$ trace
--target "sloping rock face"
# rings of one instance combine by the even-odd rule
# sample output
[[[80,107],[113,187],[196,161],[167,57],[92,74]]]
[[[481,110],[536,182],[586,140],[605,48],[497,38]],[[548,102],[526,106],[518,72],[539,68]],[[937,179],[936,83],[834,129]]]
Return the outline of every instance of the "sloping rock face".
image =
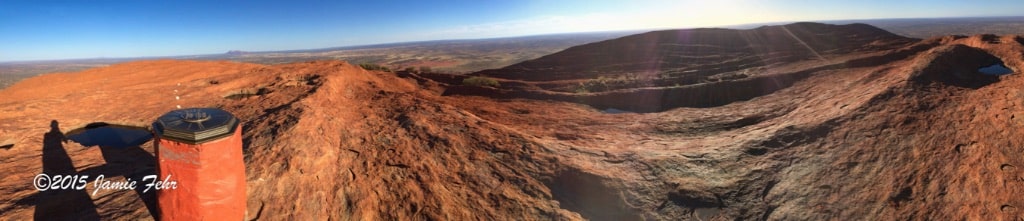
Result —
[[[611,108],[648,113],[635,120],[631,114],[612,116],[626,118],[628,128],[643,136],[648,146],[662,138],[669,141],[660,148],[677,150],[660,156],[653,148],[641,151],[658,157],[645,158],[646,170],[663,180],[662,189],[669,189],[658,208],[683,207],[685,217],[705,218],[794,220],[848,219],[855,216],[879,219],[1021,219],[1020,204],[1024,198],[1013,196],[1024,180],[1017,169],[1021,156],[1020,135],[1013,128],[1020,127],[1021,79],[1019,73],[1024,50],[1020,36],[950,36],[907,42],[883,34],[873,42],[893,42],[876,48],[865,47],[834,54],[821,53],[821,58],[762,66],[761,71],[744,77],[677,86],[656,83],[674,76],[651,77],[648,85],[633,84],[601,92],[566,93],[544,86],[571,81],[560,78],[517,78],[512,74],[531,62],[492,72],[477,73],[502,81],[503,88],[450,87],[447,95],[465,94],[506,99],[520,98],[574,102],[600,109]],[[575,56],[581,61],[619,55],[622,51],[600,52],[597,47],[581,46],[562,53],[592,48],[590,56]],[[979,68],[1001,63],[1016,73],[999,76],[980,73]],[[559,70],[557,54],[537,60],[552,63],[548,70]],[[789,50],[829,51],[827,44]],[[715,65],[717,61],[693,61],[690,66]],[[702,35],[695,30],[680,30],[680,36]],[[623,70],[601,69],[607,74],[623,74]],[[647,192],[647,187],[634,187],[630,193]],[[644,144],[608,145],[633,148]],[[575,75],[566,79],[592,76]],[[712,75],[730,72],[712,71]],[[620,41],[624,38],[595,44]]]
[[[875,216],[890,219],[1019,219],[1023,216],[1017,209],[1024,199],[1013,194],[1022,188],[1021,172],[1015,169],[1022,159],[1020,134],[1014,130],[1022,125],[1015,115],[1020,115],[1022,96],[1019,87],[1023,82],[1018,74],[996,77],[977,74],[977,68],[997,62],[1013,63],[1013,70],[1021,70],[1020,62],[1021,44],[1012,41],[1016,36],[1001,37],[1002,42],[984,42],[985,35],[955,40],[943,39],[945,43],[914,58],[895,62],[889,67],[881,67],[879,78],[861,78],[862,82],[886,83],[887,87],[850,112],[831,119],[822,124],[803,127],[821,131],[814,137],[776,133],[771,141],[780,140],[791,163],[771,178],[773,185],[766,187],[764,198],[773,209],[764,216],[768,218],[793,219]],[[771,147],[776,141],[757,145]],[[801,142],[812,137],[812,142]],[[785,140],[802,141],[792,143]]]
[[[746,30],[716,29],[692,29],[656,31],[573,47],[560,52],[500,69],[480,71],[471,75],[497,78],[505,85],[504,90],[483,90],[475,88],[451,87],[446,94],[479,95],[503,98],[513,97],[556,100],[582,103],[601,109],[611,108],[636,112],[658,112],[680,107],[714,107],[765,95],[790,86],[819,70],[873,66],[896,59],[902,59],[935,46],[934,44],[920,44],[917,39],[905,38],[865,24],[834,25],[804,22],[778,26],[767,26]]]
[[[50,74],[23,81],[0,92],[0,172],[1,216],[6,219],[61,218],[47,214],[116,219],[150,219],[152,195],[129,190],[101,190],[93,194],[92,182],[84,191],[40,192],[33,188],[33,177],[40,173],[106,175],[109,180],[122,180],[152,171],[152,141],[131,147],[85,146],[67,138],[90,128],[119,125],[123,128],[147,127],[155,118],[177,107],[220,107],[243,119],[249,219],[334,219],[471,220],[475,219],[576,220],[809,220],[842,219],[899,220],[1011,220],[1023,218],[1024,198],[1017,196],[1024,189],[1021,120],[1024,78],[1024,39],[1018,36],[953,36],[919,40],[899,38],[858,25],[796,31],[794,27],[819,25],[802,23],[784,27],[804,42],[813,36],[853,36],[870,40],[867,47],[836,47],[812,43],[777,49],[804,59],[769,61],[758,74],[671,88],[699,87],[726,92],[773,82],[771,88],[739,99],[726,96],[669,97],[655,93],[642,96],[624,95],[608,100],[641,100],[656,107],[642,113],[604,113],[586,97],[656,89],[660,86],[625,85],[609,91],[574,94],[545,89],[545,82],[559,82],[561,77],[531,81],[500,79],[502,88],[457,86],[463,77],[365,71],[341,61],[322,61],[268,66],[233,62],[149,61],[126,63],[74,73]],[[999,76],[981,74],[976,69],[1000,63],[1017,73]],[[667,104],[691,99],[728,100],[715,105],[695,106]],[[686,64],[693,67],[710,65],[696,61]],[[666,82],[682,79],[666,74]],[[563,68],[556,61],[549,69]]]
[[[317,62],[272,66],[223,62],[165,61],[143,61],[68,74],[53,74],[31,79],[3,92],[3,134],[17,140],[13,147],[5,151],[3,188],[9,197],[4,203],[3,216],[14,219],[28,219],[41,211],[76,214],[79,207],[38,208],[34,205],[57,200],[33,189],[32,180],[51,157],[41,143],[44,133],[60,133],[100,122],[144,126],[174,106],[224,108],[244,120],[243,126],[248,182],[249,217],[264,219],[324,219],[329,217],[359,219],[496,219],[514,217],[533,219],[578,219],[579,215],[560,208],[545,185],[545,177],[559,169],[558,159],[550,155],[535,138],[488,121],[441,101],[436,91],[389,73],[369,72],[343,62]],[[58,141],[57,147],[74,166],[64,173],[119,175],[114,168],[125,164],[112,161],[107,146],[84,147],[76,143]],[[134,219],[150,217],[142,195],[126,191],[102,191],[90,196],[95,203],[89,212],[99,216]],[[152,141],[132,148],[152,152]],[[58,122],[56,130],[50,127],[52,121]]]
[[[804,22],[777,26],[764,26],[756,29],[742,30],[709,28],[655,31],[572,47],[560,52],[498,69],[482,71],[474,74],[507,79],[534,81],[546,81],[596,78],[600,76],[612,76],[628,73],[647,75],[652,74],[671,76],[694,75],[709,75],[713,73],[729,72],[779,63],[788,63],[808,59],[818,59],[824,56],[848,54],[852,52],[876,50],[915,41],[866,24],[834,25]]]

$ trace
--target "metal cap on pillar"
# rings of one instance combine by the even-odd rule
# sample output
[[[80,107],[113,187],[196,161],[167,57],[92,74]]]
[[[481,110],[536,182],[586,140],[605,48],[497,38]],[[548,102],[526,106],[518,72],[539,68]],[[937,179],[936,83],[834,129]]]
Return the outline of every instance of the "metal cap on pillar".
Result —
[[[192,144],[200,143],[227,136],[233,133],[239,122],[233,115],[224,110],[212,108],[192,108],[172,111],[160,117],[154,125],[154,131],[160,135],[165,139]]]
[[[191,108],[171,111],[158,118],[153,125],[156,141],[156,150],[159,167],[159,177],[163,179],[169,177],[177,182],[177,189],[160,190],[157,194],[161,220],[239,220],[244,218],[246,205],[245,172],[242,152],[241,129],[239,120],[229,112],[214,108]]]

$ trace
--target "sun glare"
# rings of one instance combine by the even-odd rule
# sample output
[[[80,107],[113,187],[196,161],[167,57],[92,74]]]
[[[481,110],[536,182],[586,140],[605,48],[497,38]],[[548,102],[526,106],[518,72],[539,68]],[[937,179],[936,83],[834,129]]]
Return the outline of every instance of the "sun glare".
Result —
[[[578,20],[580,24],[568,24],[572,27],[591,30],[657,29],[721,26],[755,22],[774,21],[779,19],[768,10],[755,10],[751,9],[754,5],[746,1],[670,1],[660,5],[656,8],[634,11],[626,11],[617,13],[592,14],[581,16]]]

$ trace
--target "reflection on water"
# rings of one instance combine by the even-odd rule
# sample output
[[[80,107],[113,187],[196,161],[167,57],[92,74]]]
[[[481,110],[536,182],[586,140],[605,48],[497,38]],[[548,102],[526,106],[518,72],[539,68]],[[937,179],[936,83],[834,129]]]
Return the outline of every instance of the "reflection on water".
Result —
[[[146,129],[141,129],[111,125],[103,125],[98,127],[88,128],[83,131],[76,133],[68,133],[67,138],[80,144],[87,147],[92,146],[112,147],[117,148],[123,148],[139,146],[152,139],[152,134]]]
[[[978,71],[984,74],[993,75],[1003,75],[1012,73],[1013,71],[1005,66],[1001,63],[998,63],[993,65],[985,67],[979,68]]]

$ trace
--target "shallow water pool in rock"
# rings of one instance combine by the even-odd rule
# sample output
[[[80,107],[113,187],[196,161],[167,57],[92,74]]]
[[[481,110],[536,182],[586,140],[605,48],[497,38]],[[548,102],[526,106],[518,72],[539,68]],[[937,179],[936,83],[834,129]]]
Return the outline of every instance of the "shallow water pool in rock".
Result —
[[[997,63],[989,66],[979,68],[978,71],[984,74],[991,75],[1003,75],[1013,73],[1013,70],[1010,69],[1001,63]]]
[[[103,123],[93,123],[81,129],[71,131],[65,137],[86,147],[95,146],[121,148],[133,147],[141,145],[152,139],[152,134],[146,129],[120,125],[114,125]]]

